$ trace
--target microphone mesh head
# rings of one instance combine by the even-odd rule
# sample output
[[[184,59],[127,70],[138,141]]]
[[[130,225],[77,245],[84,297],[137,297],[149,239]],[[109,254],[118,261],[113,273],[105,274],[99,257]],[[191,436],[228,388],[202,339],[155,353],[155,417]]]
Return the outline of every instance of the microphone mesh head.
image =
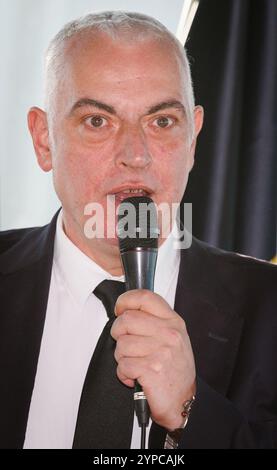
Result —
[[[136,248],[158,248],[158,240],[159,232],[156,207],[152,199],[148,197],[143,196],[139,197],[128,197],[122,201],[118,209],[118,231],[117,229],[120,251],[124,251]]]

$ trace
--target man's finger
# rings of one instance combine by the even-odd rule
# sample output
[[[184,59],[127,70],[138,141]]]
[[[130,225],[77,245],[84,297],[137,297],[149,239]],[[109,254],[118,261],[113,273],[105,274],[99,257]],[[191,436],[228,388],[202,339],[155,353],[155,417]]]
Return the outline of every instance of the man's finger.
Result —
[[[160,318],[165,318],[163,319],[171,318],[175,312],[173,312],[169,305],[162,297],[157,294],[145,289],[134,289],[136,290],[131,290],[119,296],[116,303],[115,308],[115,314],[118,316],[127,310],[141,310],[149,313]]]
[[[163,318],[158,318],[146,312],[137,310],[128,310],[121,313],[114,322],[111,329],[111,333],[112,337],[116,340],[122,335],[136,335],[148,337],[155,337],[158,330],[160,337],[162,337],[164,329],[168,327],[168,325]]]
[[[158,349],[159,345],[159,341],[152,337],[139,336],[135,335],[120,335],[118,339],[114,355],[117,362],[123,357],[144,357],[150,355],[154,351]]]

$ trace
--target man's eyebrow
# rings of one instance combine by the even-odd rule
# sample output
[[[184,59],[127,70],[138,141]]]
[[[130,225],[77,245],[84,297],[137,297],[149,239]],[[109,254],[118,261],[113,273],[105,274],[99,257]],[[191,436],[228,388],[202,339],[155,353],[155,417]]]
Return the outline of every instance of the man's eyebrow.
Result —
[[[73,114],[75,110],[87,106],[96,107],[96,108],[104,110],[109,113],[115,115],[117,114],[115,108],[107,104],[100,101],[88,98],[83,98],[74,103],[69,113],[69,116]],[[186,111],[184,105],[180,101],[176,100],[171,100],[169,101],[165,101],[152,106],[148,109],[146,115],[150,115],[162,110],[170,108],[176,108],[181,110],[186,115]]]
[[[111,106],[99,101],[93,99],[87,98],[83,98],[79,100],[72,106],[72,107],[69,113],[69,115],[73,114],[75,110],[86,106],[96,107],[96,108],[104,110],[111,114],[116,114],[116,113],[115,109]]]
[[[148,109],[147,114],[153,114],[159,111],[169,108],[176,108],[182,110],[185,115],[186,113],[186,111],[184,106],[180,101],[176,100],[170,100],[172,101],[167,101],[159,103],[153,106]]]

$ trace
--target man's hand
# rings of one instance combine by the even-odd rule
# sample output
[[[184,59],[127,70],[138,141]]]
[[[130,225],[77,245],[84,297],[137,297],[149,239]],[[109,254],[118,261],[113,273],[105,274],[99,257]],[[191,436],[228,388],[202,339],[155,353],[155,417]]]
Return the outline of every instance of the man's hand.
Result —
[[[111,335],[117,342],[115,353],[115,358],[118,364],[117,371],[118,378],[127,386],[133,387],[136,378],[144,390],[150,407],[152,419],[159,425],[171,430],[182,426],[183,420],[181,415],[183,402],[191,398],[195,393],[195,365],[191,346],[185,323],[181,317],[174,311],[170,307],[162,297],[148,290],[132,290],[123,294],[118,298],[115,308],[116,318],[111,330]]]

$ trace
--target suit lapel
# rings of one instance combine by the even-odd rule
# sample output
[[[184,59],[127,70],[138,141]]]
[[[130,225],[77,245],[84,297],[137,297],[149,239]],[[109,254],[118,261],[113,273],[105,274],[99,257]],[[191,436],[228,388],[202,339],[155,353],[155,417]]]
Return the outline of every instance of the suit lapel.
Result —
[[[185,290],[182,297],[176,298],[176,310],[185,320],[194,353],[197,373],[200,377],[222,394],[226,395],[231,379],[236,357],[238,350],[243,323],[242,318],[230,315],[225,311],[221,310],[207,299],[200,296],[196,297],[192,291]]]
[[[240,341],[243,324],[243,316],[239,310],[239,301],[232,291],[232,286],[222,284],[221,272],[226,263],[223,256],[212,256],[206,246],[194,238],[190,250],[181,250],[181,262],[175,301],[175,309],[185,320],[195,356],[197,374],[220,393],[226,395],[231,379]]]
[[[1,301],[0,332],[0,367],[2,383],[0,390],[0,440],[2,448],[22,448],[24,441],[30,403],[36,371],[45,317],[50,282],[56,221],[57,214],[50,225],[44,228],[32,229],[15,245],[0,257],[0,297]]]
[[[217,264],[214,257],[210,255],[204,244],[193,238],[191,249],[182,250],[180,254],[181,258],[180,268],[176,292],[174,309],[185,321],[192,346],[195,360],[197,374],[212,387],[223,395],[227,394],[236,360],[243,326],[243,316],[239,313],[238,300],[226,286],[222,285]],[[166,432],[163,428],[153,423],[150,435],[149,445],[153,448],[163,448]]]

